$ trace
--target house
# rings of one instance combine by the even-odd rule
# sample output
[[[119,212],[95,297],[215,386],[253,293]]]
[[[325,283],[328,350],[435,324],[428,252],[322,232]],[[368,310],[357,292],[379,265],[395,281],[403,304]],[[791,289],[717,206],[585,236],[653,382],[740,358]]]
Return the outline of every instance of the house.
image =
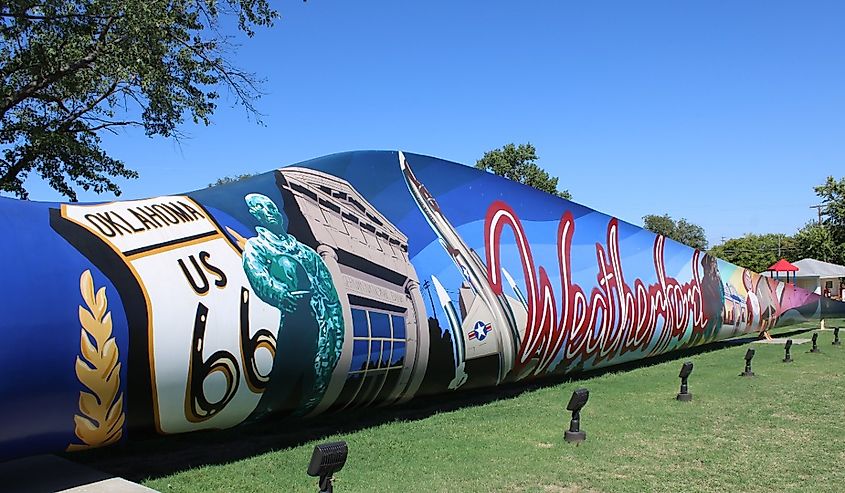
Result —
[[[830,291],[830,296],[839,299],[843,299],[843,280],[845,280],[845,266],[834,264],[814,259],[806,258],[793,263],[799,269],[795,276],[797,286],[821,295],[826,290]]]

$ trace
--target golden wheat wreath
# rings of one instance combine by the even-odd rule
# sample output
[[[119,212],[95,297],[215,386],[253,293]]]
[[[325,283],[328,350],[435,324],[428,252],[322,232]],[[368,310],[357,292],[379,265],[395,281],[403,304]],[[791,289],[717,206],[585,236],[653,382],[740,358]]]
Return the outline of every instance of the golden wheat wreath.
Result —
[[[85,270],[80,276],[80,290],[85,306],[79,305],[79,319],[81,327],[80,355],[76,357],[75,371],[80,382],[87,390],[79,391],[79,413],[74,416],[75,434],[82,443],[72,443],[67,448],[67,452],[108,445],[116,442],[121,438],[125,415],[123,411],[123,393],[118,394],[120,387],[120,365],[118,347],[112,333],[112,323],[111,312],[106,312],[107,306],[106,288],[102,287],[95,293],[93,280],[90,270]]]

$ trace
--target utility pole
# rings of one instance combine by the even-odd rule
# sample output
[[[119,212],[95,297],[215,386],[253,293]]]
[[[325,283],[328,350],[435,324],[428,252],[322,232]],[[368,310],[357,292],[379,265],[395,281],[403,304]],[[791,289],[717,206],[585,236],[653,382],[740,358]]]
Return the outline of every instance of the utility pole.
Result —
[[[821,224],[822,220],[822,216],[823,214],[822,210],[825,206],[821,204],[819,205],[810,206],[811,210],[813,208],[817,209],[818,215],[818,224]]]
[[[426,291],[428,295],[430,301],[431,307],[432,312],[431,310],[432,317],[436,319],[437,321],[437,317],[433,300],[430,290],[430,284],[428,280],[425,280],[422,286]],[[438,326],[439,324],[439,319],[438,321]]]

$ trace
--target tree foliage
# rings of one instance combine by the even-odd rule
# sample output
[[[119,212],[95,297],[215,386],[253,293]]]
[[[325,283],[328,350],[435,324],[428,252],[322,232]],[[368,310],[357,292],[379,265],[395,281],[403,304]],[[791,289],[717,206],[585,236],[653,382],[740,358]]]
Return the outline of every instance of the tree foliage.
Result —
[[[643,227],[651,232],[671,238],[675,231],[676,225],[675,221],[667,213],[661,216],[655,215],[649,215],[643,216]]]
[[[832,227],[814,222],[810,222],[797,232],[794,237],[795,250],[794,255],[795,259],[810,258],[838,264],[845,264],[845,245],[835,240]]]
[[[822,224],[828,227],[834,241],[841,245],[845,242],[845,178],[842,178],[837,181],[830,175],[823,184],[813,188],[822,201],[824,218]]]
[[[537,163],[538,158],[535,147],[531,143],[516,145],[512,143],[487,152],[476,163],[475,168],[490,171],[495,174],[533,187],[571,201],[572,197],[568,190],[558,191],[558,178],[550,176],[548,172],[542,169]]]
[[[744,267],[758,273],[763,272],[781,258],[785,258],[790,261],[795,260],[795,245],[792,237],[779,234],[748,234],[741,237],[729,239],[709,250],[709,254],[739,266]]]
[[[245,174],[241,174],[226,176],[219,178],[212,183],[207,184],[209,188],[221,185],[238,182],[245,179],[249,178],[256,175],[253,173],[247,173]]]
[[[792,262],[805,258],[810,258],[845,265],[845,178],[837,180],[829,176],[824,183],[813,188],[822,201],[823,219],[821,223],[815,221],[808,223],[792,236],[777,234],[766,234],[762,235],[748,234],[740,238],[730,239],[711,249],[709,253],[737,265],[761,272],[781,258]]]
[[[705,250],[708,243],[706,239],[705,230],[700,226],[690,222],[683,218],[676,221],[667,214],[661,216],[655,215],[649,215],[643,216],[644,228],[657,234],[665,236],[686,245],[696,249]]]
[[[37,173],[65,197],[76,200],[75,187],[85,190],[121,192],[111,177],[135,178],[138,174],[100,148],[102,132],[127,127],[142,127],[148,136],[179,136],[178,127],[188,118],[195,123],[208,124],[220,98],[218,90],[222,87],[253,116],[259,116],[252,102],[260,95],[254,75],[232,66],[233,38],[220,32],[223,18],[235,18],[240,31],[251,37],[256,27],[271,26],[278,15],[267,0],[53,0],[46,2],[15,0],[0,3],[0,186],[0,190],[27,198],[24,181],[30,173]]]

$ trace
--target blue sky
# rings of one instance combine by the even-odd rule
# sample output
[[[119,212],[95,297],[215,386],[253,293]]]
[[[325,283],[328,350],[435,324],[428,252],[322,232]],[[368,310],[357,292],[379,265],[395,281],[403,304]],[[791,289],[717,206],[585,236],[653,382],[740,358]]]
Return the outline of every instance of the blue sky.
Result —
[[[335,152],[362,149],[402,149],[472,165],[485,151],[510,142],[531,142],[537,147],[541,165],[557,176],[577,202],[640,225],[643,214],[666,213],[703,225],[711,242],[745,233],[792,232],[815,217],[813,187],[828,175],[845,176],[845,29],[845,2],[482,2],[308,1],[273,2],[284,16],[274,28],[244,42],[236,58],[240,66],[263,77],[266,94],[257,104],[265,115],[263,128],[248,120],[242,108],[220,108],[211,127],[185,125],[188,140],[149,139],[135,130],[105,139],[105,148],[142,174],[140,179],[122,183],[125,199],[199,189],[220,176],[262,171]],[[60,200],[59,195],[37,180],[27,181],[33,200]],[[81,193],[80,200],[104,200],[112,197]]]

